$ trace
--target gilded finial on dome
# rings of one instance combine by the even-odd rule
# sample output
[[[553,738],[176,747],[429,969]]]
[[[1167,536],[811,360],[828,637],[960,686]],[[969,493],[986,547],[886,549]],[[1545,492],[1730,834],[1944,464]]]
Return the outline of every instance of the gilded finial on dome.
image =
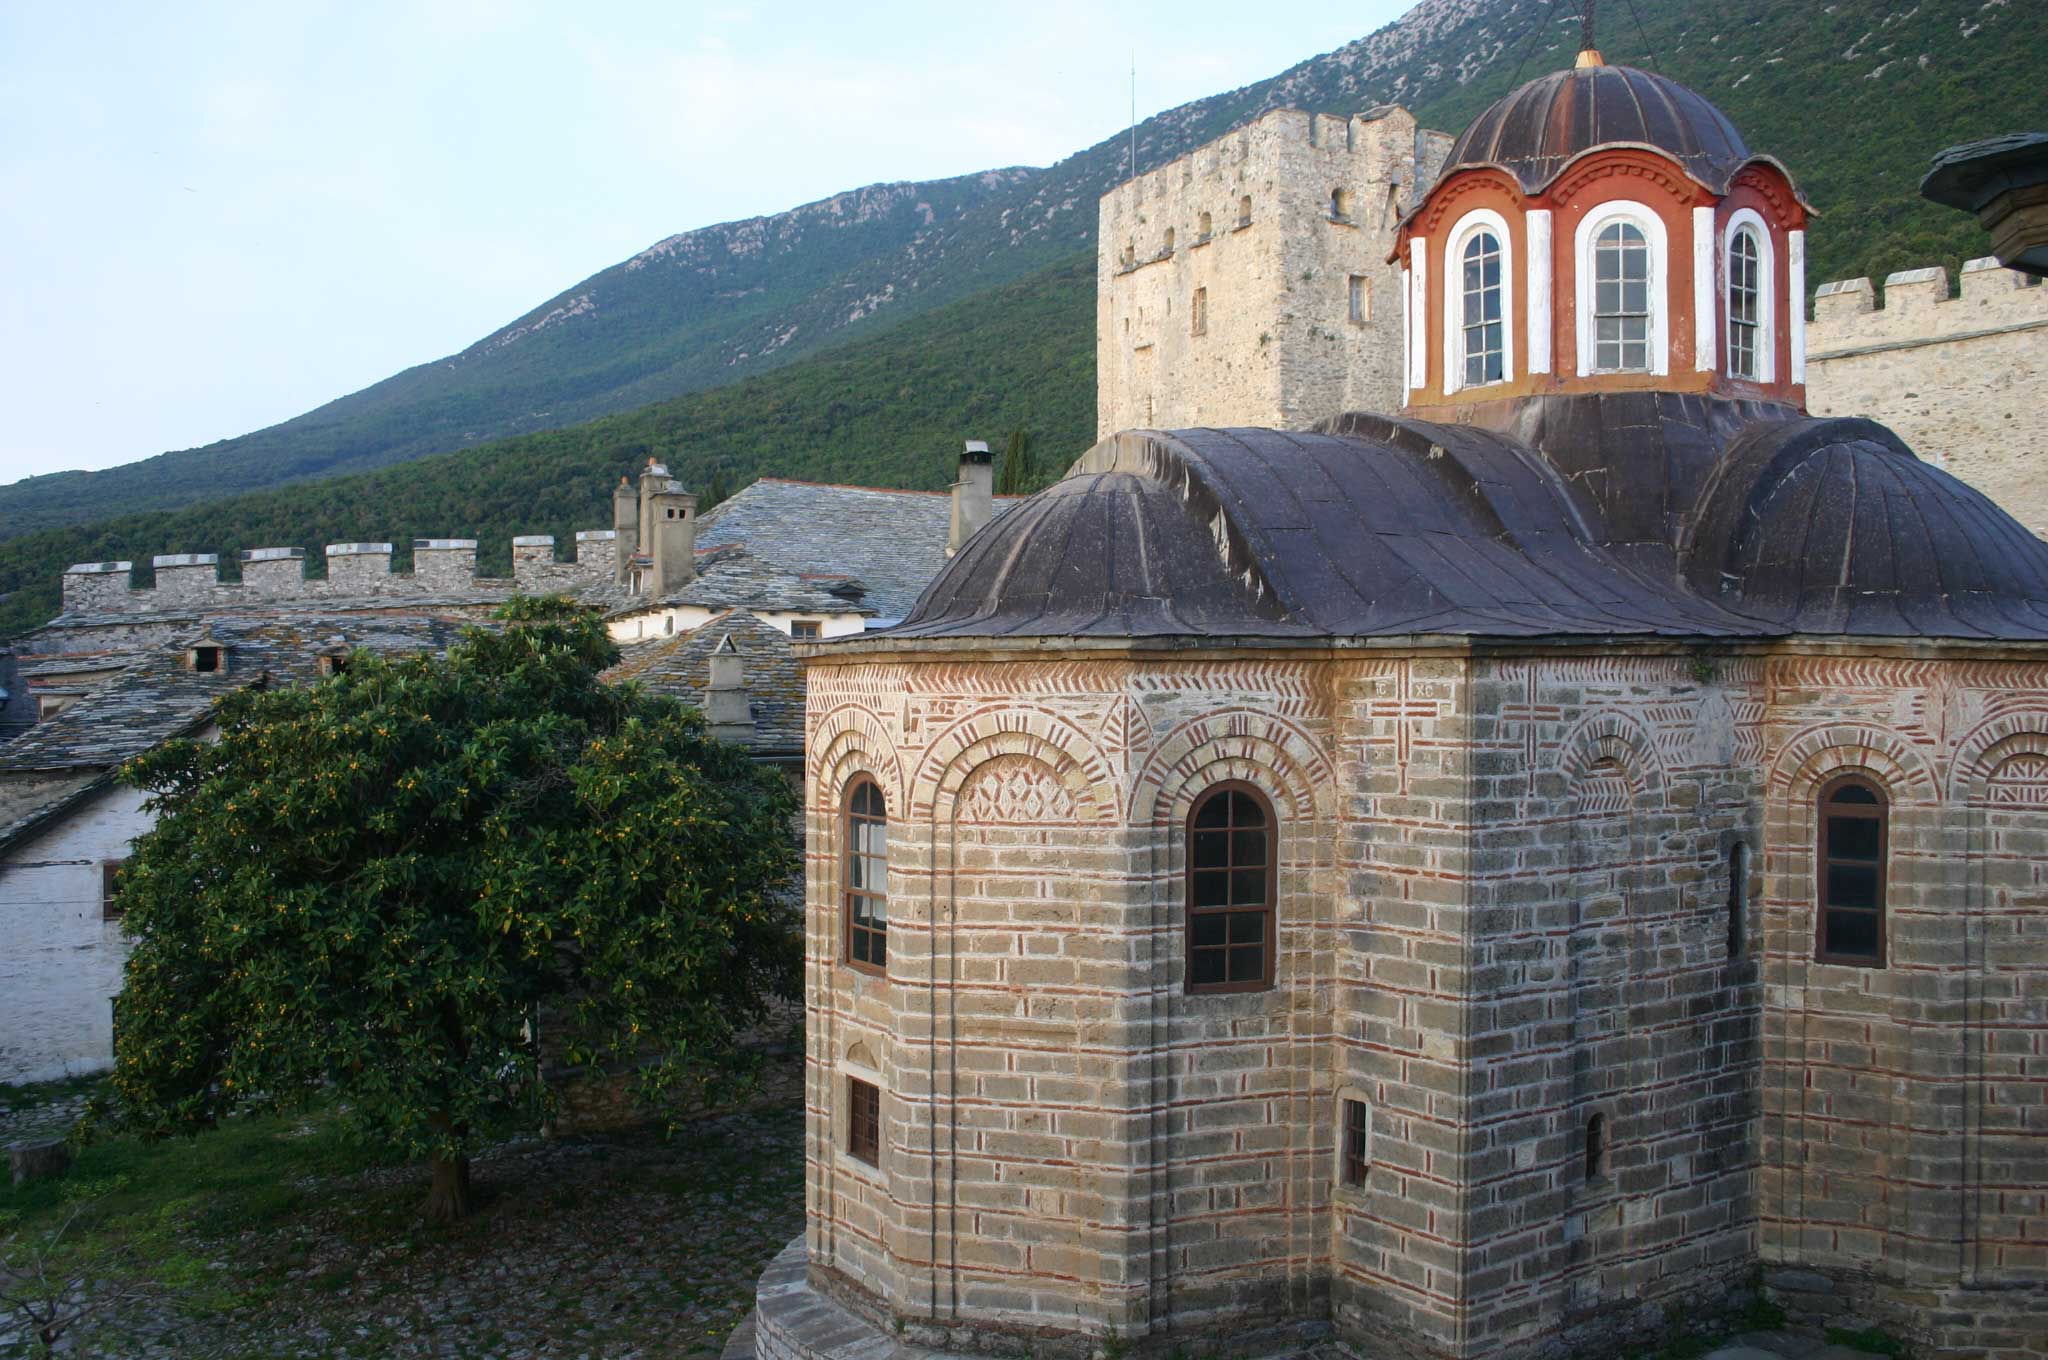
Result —
[[[1596,0],[1581,0],[1580,6],[1581,30],[1581,47],[1575,63],[1576,68],[1598,67],[1604,65],[1604,61],[1597,47],[1595,36],[1595,14]]]

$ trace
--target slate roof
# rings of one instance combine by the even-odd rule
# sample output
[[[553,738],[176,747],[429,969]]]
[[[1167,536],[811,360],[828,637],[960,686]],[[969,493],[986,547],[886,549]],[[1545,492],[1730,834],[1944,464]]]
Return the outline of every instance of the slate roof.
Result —
[[[728,543],[698,550],[694,578],[680,589],[660,597],[629,594],[615,588],[597,598],[613,606],[608,617],[626,616],[665,606],[694,606],[716,611],[738,608],[827,615],[875,613],[875,607],[864,599],[864,582],[849,574],[809,573],[776,563],[755,552],[750,544]]]
[[[0,748],[0,773],[112,767],[204,722],[213,704],[224,694],[259,680],[308,681],[318,677],[318,657],[339,648],[395,653],[444,649],[457,638],[462,623],[440,618],[374,616],[358,619],[344,630],[328,619],[274,619],[221,616],[207,618],[203,632],[226,648],[226,668],[209,674],[188,669],[183,645],[158,649],[59,713]]]
[[[1869,421],[1808,418],[1789,407],[1653,392],[1514,399],[1480,413],[1494,428],[1368,415],[1342,416],[1314,433],[1253,429],[1124,432],[1100,443],[1059,482],[971,541],[891,637],[1134,636],[1355,637],[1408,635],[1761,637],[1806,634],[2048,640],[2048,548],[1980,494],[1918,458],[1894,435]]]
[[[628,645],[621,663],[606,673],[607,680],[636,680],[654,692],[670,695],[694,706],[703,707],[711,653],[730,637],[742,660],[745,687],[755,728],[748,746],[759,754],[799,754],[803,745],[805,688],[802,673],[794,658],[790,636],[744,611],[733,611],[679,636]]]
[[[885,619],[902,618],[948,561],[944,550],[950,533],[951,499],[948,492],[923,492],[763,478],[703,514],[698,528],[700,548],[743,542],[757,555],[795,572],[851,574],[866,586],[865,604]],[[994,512],[998,518],[1023,497],[995,497]]]

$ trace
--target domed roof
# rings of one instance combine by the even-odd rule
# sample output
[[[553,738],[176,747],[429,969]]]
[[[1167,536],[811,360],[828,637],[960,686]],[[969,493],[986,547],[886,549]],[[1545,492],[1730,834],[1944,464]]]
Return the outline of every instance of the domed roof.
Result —
[[[1869,420],[1806,418],[1754,425],[1731,440],[1707,489],[1681,554],[1682,570],[1694,591],[1734,611],[1798,633],[2039,639],[2048,636],[2048,546],[1981,493],[1918,458],[1890,430]]]
[[[1518,431],[1349,414],[1312,433],[1240,428],[1126,432],[1100,442],[1058,483],[986,526],[965,545],[888,637],[1351,638],[1412,635],[1774,637],[1790,634],[2048,640],[2048,547],[1979,493],[1917,458],[1890,432],[1870,421],[1808,418],[1781,406],[1634,392],[1621,398],[1555,395]]]
[[[1667,77],[1627,66],[1589,65],[1551,73],[1522,85],[1482,112],[1457,140],[1442,170],[1444,176],[1465,168],[1496,166],[1514,174],[1525,192],[1533,194],[1550,185],[1572,160],[1595,148],[1618,145],[1651,147],[1672,156],[1691,175],[1716,193],[1725,193],[1734,174],[1755,157],[1731,121],[1705,97]]]

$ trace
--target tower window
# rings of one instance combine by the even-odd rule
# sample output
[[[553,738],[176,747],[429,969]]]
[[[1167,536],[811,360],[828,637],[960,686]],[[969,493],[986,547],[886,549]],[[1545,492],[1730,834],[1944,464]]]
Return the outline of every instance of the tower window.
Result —
[[[1363,324],[1370,321],[1370,293],[1367,280],[1364,276],[1352,275],[1348,277],[1348,320],[1354,324]]]
[[[1187,904],[1187,990],[1191,992],[1260,990],[1272,985],[1276,867],[1272,816],[1262,795],[1244,783],[1226,783],[1211,788],[1197,800],[1189,822]]]
[[[1504,376],[1504,331],[1502,297],[1502,250],[1500,240],[1490,231],[1479,231],[1466,242],[1462,254],[1464,385],[1473,386],[1501,381]]]
[[[1816,961],[1882,968],[1885,964],[1885,874],[1888,833],[1888,806],[1882,792],[1868,780],[1850,775],[1824,786],[1819,801]]]
[[[1727,279],[1728,355],[1730,376],[1753,380],[1758,378],[1759,254],[1754,233],[1744,228],[1736,232],[1730,242]]]
[[[1608,1146],[1606,1119],[1605,1114],[1594,1114],[1587,1123],[1585,1134],[1584,1157],[1584,1178],[1589,1184],[1604,1179],[1607,1172]]]
[[[847,1152],[853,1157],[872,1166],[879,1165],[880,1131],[879,1104],[879,1088],[868,1082],[850,1076],[847,1080],[848,1110]]]
[[[1355,1186],[1366,1184],[1370,1163],[1370,1111],[1365,1101],[1346,1099],[1342,1102],[1343,1114],[1341,1160],[1341,1177],[1344,1184]]]
[[[1349,191],[1340,187],[1332,190],[1330,198],[1330,213],[1332,218],[1339,221],[1349,221],[1351,202]]]
[[[1738,209],[1729,220],[1725,266],[1726,371],[1730,377],[1757,382],[1774,382],[1778,376],[1773,347],[1774,305],[1773,255],[1769,232],[1761,216],[1752,208]]]
[[[1176,237],[1174,229],[1168,227],[1164,233],[1162,247],[1162,255],[1171,255],[1175,248]]]
[[[1190,328],[1193,335],[1205,335],[1207,331],[1207,308],[1206,287],[1194,289],[1190,313]]]
[[[858,777],[847,792],[843,822],[843,903],[845,960],[855,968],[878,973],[886,969],[887,923],[887,813],[882,792],[872,778]]]
[[[1198,243],[1208,240],[1212,234],[1212,222],[1211,213],[1204,212],[1199,215],[1198,222]]]
[[[1240,198],[1238,223],[1240,227],[1249,226],[1252,220],[1252,198],[1247,195]]]
[[[1624,220],[1605,224],[1595,240],[1594,259],[1595,367],[1597,371],[1646,372],[1651,368],[1650,251],[1647,239],[1635,223]]]

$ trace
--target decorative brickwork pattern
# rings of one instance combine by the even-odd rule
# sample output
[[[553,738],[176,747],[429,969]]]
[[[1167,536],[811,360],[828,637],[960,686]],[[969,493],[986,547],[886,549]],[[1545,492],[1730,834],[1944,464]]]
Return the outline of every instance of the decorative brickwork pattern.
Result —
[[[1534,1354],[1618,1340],[1657,1306],[1719,1296],[1761,1263],[1935,1346],[2020,1355],[2048,1282],[2042,941],[2048,938],[2048,664],[1891,650],[1759,646],[1708,661],[1679,653],[1356,655],[900,652],[883,638],[809,663],[809,1270],[813,1283],[880,1325],[900,1319],[918,1345],[959,1350],[1081,1350],[1110,1331],[1160,1355],[1222,1327],[1240,1337],[1325,1325],[1369,1351],[1450,1357]],[[1186,816],[1201,791],[1227,779],[1259,789],[1278,823],[1277,952],[1270,990],[1190,994],[1185,987]],[[1814,795],[1841,770],[1865,771],[1892,800],[1888,968],[1814,963]],[[873,977],[839,960],[837,800],[855,772],[873,775],[889,800],[889,969]],[[881,1160],[871,1168],[845,1155],[847,1075],[881,1088]],[[1345,1099],[1362,1104],[1370,1159],[1358,1184],[1340,1168]]]

